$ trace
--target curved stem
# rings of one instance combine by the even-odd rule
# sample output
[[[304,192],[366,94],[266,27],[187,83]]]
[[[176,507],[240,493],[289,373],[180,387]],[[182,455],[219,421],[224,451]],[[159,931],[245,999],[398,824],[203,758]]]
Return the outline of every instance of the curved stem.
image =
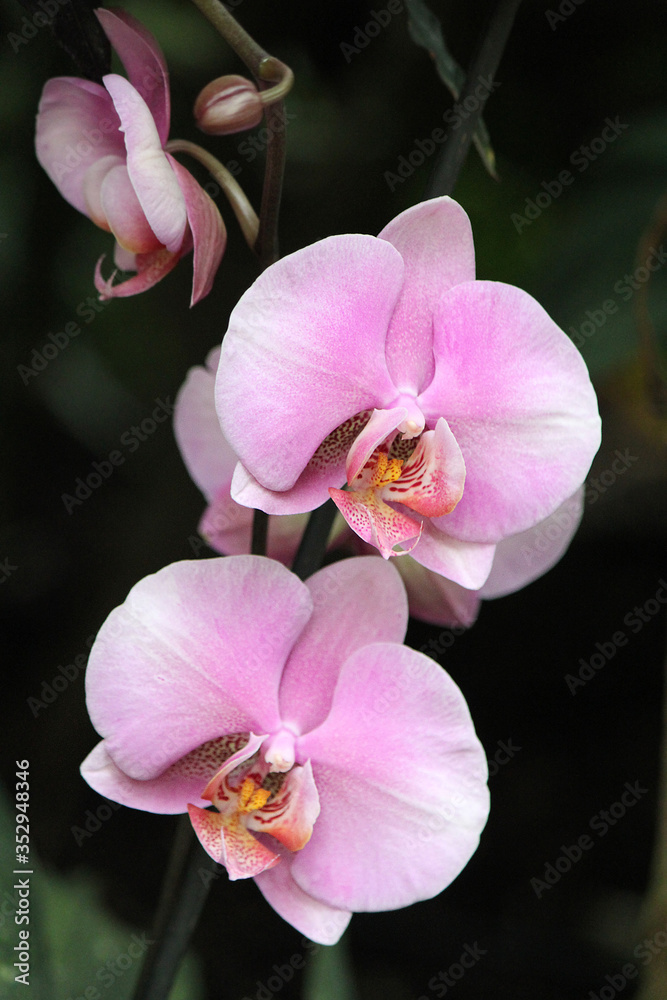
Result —
[[[233,176],[221,162],[206,150],[194,143],[187,140],[169,140],[164,148],[171,153],[187,153],[203,165],[216,180],[225,194],[233,210],[248,244],[252,249],[256,242],[259,229],[259,220],[245,193]]]
[[[491,89],[486,87],[486,94],[481,99],[475,91],[479,89],[480,78],[493,78],[496,72],[512,27],[521,0],[501,0],[483,33],[476,53],[466,78],[465,84],[459,96],[459,103],[465,104],[467,98],[472,96],[476,105],[475,109],[461,125],[451,125],[436,163],[425,193],[425,199],[451,194],[466,157]]]
[[[278,221],[282,192],[286,153],[286,138],[285,134],[286,122],[284,103],[282,100],[265,107],[266,126],[269,134],[260,215],[259,231],[255,247],[262,269],[279,259],[278,234]]]
[[[258,79],[262,79],[260,72],[262,62],[271,58],[267,52],[260,46],[253,39],[218,0],[191,0],[201,12],[228,43],[247,67]]]

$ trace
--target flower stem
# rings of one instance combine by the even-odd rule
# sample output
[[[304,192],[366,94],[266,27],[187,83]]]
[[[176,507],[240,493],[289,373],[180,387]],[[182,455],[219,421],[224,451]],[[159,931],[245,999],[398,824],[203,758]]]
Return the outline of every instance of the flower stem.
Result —
[[[667,921],[667,655],[665,661],[665,676],[663,682],[663,707],[659,794],[657,828],[653,852],[653,859],[648,891],[644,903],[639,937],[653,939],[658,931],[663,932]],[[635,1000],[663,1000],[667,995],[667,952],[662,948],[653,958],[642,973],[642,980]]]
[[[166,1000],[206,900],[211,882],[219,876],[220,868],[203,850],[194,833],[188,815],[180,818],[151,938],[140,976],[132,1000]]]
[[[272,101],[265,108],[266,125],[269,136],[266,153],[266,161],[260,217],[259,232],[254,248],[263,269],[277,260],[279,255],[277,229],[285,162],[285,131],[286,121],[282,96],[292,87],[293,75],[290,69],[259,46],[218,0],[192,0],[198,8],[234,50],[257,80],[263,92],[267,92],[264,101]]]
[[[260,510],[255,509],[253,514],[251,548],[251,554],[256,555],[266,555],[267,547],[269,515]]]
[[[299,546],[293,565],[292,570],[300,579],[304,580],[320,568],[326,549],[328,539],[337,509],[333,500],[329,499],[320,507],[311,513]]]
[[[493,78],[495,74],[511,30],[521,0],[500,0],[481,36],[477,51],[470,68],[463,88],[459,96],[459,103],[464,104],[467,98],[472,98],[476,105],[475,109],[462,124],[451,124],[425,193],[425,199],[446,195],[451,195],[471,144],[478,122],[481,117],[491,88],[485,87],[485,95],[481,99],[478,94],[480,78]]]
[[[168,152],[173,153],[183,152],[188,154],[200,162],[216,180],[225,194],[235,214],[247,243],[252,249],[255,245],[259,228],[259,220],[245,193],[233,176],[221,162],[206,150],[195,143],[185,140],[170,140],[165,147]]]

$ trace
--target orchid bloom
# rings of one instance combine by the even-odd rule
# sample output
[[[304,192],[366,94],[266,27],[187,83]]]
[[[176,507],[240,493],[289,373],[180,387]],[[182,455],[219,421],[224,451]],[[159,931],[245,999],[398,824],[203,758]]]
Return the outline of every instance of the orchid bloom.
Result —
[[[470,590],[422,566],[408,555],[396,562],[407,591],[410,614],[436,625],[469,627],[476,620],[482,600],[503,596],[519,590],[548,571],[564,554],[581,520],[584,492],[582,487],[549,517],[531,529],[500,541],[497,546],[488,580],[477,590]],[[193,366],[177,396],[174,411],[174,432],[186,468],[208,503],[199,525],[199,532],[214,550],[225,555],[250,552],[253,512],[231,498],[232,478],[238,459],[224,436],[215,411],[214,390],[220,347],[210,350],[204,366]],[[307,514],[270,516],[267,554],[287,565],[292,564],[307,521]],[[329,548],[344,546],[357,554],[377,554],[377,549],[363,542],[347,526],[341,514],[337,513],[330,537]]]
[[[458,875],[475,850],[489,811],[486,760],[461,692],[448,675],[429,658],[401,644],[407,624],[406,594],[394,567],[377,558],[358,557],[329,565],[303,583],[278,562],[259,556],[234,556],[173,564],[139,582],[103,625],[90,654],[85,690],[91,719],[103,739],[82,763],[82,775],[95,790],[117,802],[154,813],[188,813],[206,852],[226,867],[231,879],[253,877],[272,908],[300,931],[321,944],[336,943],[354,911],[377,911],[402,907],[437,894]]]
[[[418,563],[469,590],[478,591],[489,577],[499,542],[531,529],[555,513],[580,488],[601,439],[596,400],[584,362],[575,347],[532,297],[512,285],[474,279],[474,252],[469,220],[460,205],[444,196],[412,207],[393,220],[378,237],[348,235],[329,237],[275,263],[260,276],[234,308],[223,344],[216,386],[216,405],[224,434],[239,460],[232,482],[232,498],[270,513],[290,514],[315,509],[331,496],[358,537],[376,547],[385,559],[409,552]]]
[[[95,284],[101,299],[130,296],[152,287],[173,269],[183,255],[194,249],[192,305],[208,294],[225,248],[226,231],[218,209],[191,174],[165,150],[170,124],[170,101],[167,66],[154,36],[126,11],[98,9],[96,14],[109,40],[125,67],[129,80],[113,72],[103,77],[103,86],[85,79],[62,77],[49,80],[44,87],[37,117],[36,150],[38,160],[65,199],[104,230],[112,232],[116,239],[115,260],[117,267],[138,274],[118,285],[102,278],[100,257],[95,272]]]

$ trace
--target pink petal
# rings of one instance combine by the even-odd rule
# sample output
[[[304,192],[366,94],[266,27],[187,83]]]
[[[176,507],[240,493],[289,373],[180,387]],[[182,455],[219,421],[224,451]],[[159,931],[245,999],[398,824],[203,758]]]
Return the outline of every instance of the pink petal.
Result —
[[[127,12],[119,9],[109,10],[98,8],[95,12],[109,40],[125,67],[130,82],[147,104],[156,125],[161,145],[165,144],[168,138],[170,121],[170,97],[166,62],[155,38],[139,21]]]
[[[153,778],[193,749],[224,734],[250,731],[269,732],[279,728],[278,687],[286,657],[311,614],[312,604],[308,588],[280,564],[261,557],[239,556],[173,564],[136,584],[123,605],[110,614],[99,633],[90,655],[86,678],[88,709],[94,726],[106,740],[107,751],[119,768],[131,777],[145,780]]]
[[[229,489],[237,458],[222,433],[215,409],[214,397],[215,377],[221,348],[217,347],[211,350],[206,360],[206,367],[197,366],[190,369],[185,382],[177,395],[174,411],[174,433],[182,458],[190,475],[209,503],[225,488]]]
[[[84,194],[84,182],[87,171],[98,161],[107,156],[119,156],[125,161],[125,149],[122,136],[119,130],[120,121],[107,92],[98,84],[77,78],[59,77],[47,81],[42,93],[36,123],[36,154],[39,162],[65,199],[83,214],[90,215]]]
[[[403,267],[399,254],[386,242],[362,235],[333,236],[282,259],[262,274],[234,308],[223,344],[216,389],[216,404],[224,433],[248,472],[268,490],[286,491],[294,485],[323,439],[349,418],[365,410],[389,408],[397,394],[386,367],[384,347],[388,323],[401,288]]]
[[[329,711],[333,694],[342,665],[352,652],[378,640],[401,643],[405,636],[408,618],[406,596],[398,574],[393,566],[374,556],[363,556],[340,561],[326,567],[309,578],[306,583],[312,595],[314,610],[287,662],[280,685],[280,709],[283,722],[297,733],[306,732],[323,722]]]
[[[436,315],[434,349],[438,365],[433,382],[418,400],[429,420],[445,415],[467,463],[464,495],[454,511],[438,527],[464,541],[495,542],[529,528],[548,516],[581,485],[600,442],[600,424],[595,396],[584,362],[574,346],[534,299],[516,287],[479,280],[459,285],[447,292]]]
[[[111,231],[106,212],[102,205],[101,194],[102,185],[108,174],[112,169],[119,166],[125,169],[125,155],[106,155],[98,160],[89,167],[83,179],[83,195],[86,206],[86,212],[95,224],[106,231]]]
[[[475,278],[474,247],[469,219],[460,205],[447,196],[420,203],[403,212],[388,224],[378,237],[391,243],[400,252],[405,264],[404,285],[387,334],[386,353],[389,370],[396,385],[405,392],[420,393],[433,378],[433,317],[443,293],[453,286]]]
[[[441,531],[429,520],[424,520],[422,533],[417,545],[410,550],[413,559],[425,567],[449,579],[470,590],[477,590],[484,584],[490,573],[496,549],[496,545],[483,543],[462,542]]]
[[[320,812],[319,796],[314,781],[310,761],[303,766],[295,766],[287,774],[280,790],[261,808],[249,815],[247,823],[249,830],[269,834],[292,852],[301,850],[310,840],[314,824]]]
[[[346,472],[347,482],[351,483],[360,472],[373,453],[394,430],[407,418],[408,412],[403,406],[386,410],[374,410],[370,419],[354,441],[348,453],[346,461]]]
[[[227,234],[221,215],[210,197],[186,169],[179,164],[171,155],[167,153],[167,158],[173,169],[184,197],[194,250],[193,265],[193,287],[190,305],[194,305],[209,293],[222,258],[226,245]]]
[[[148,290],[164,278],[177,264],[181,258],[181,253],[172,253],[164,248],[147,254],[136,255],[134,263],[138,272],[135,276],[124,281],[117,285],[113,284],[116,274],[115,270],[109,279],[105,280],[102,276],[101,266],[104,259],[104,255],[98,260],[95,271],[94,283],[102,301],[118,297],[128,297]]]
[[[410,615],[432,624],[449,627],[456,626],[470,627],[476,620],[481,602],[479,591],[470,590],[422,566],[413,558],[409,556],[394,563],[402,577],[407,592]]]
[[[234,473],[231,492],[235,500],[243,505],[260,509],[268,513],[283,514],[303,513],[320,507],[329,497],[329,489],[332,483],[344,484],[346,477],[346,456],[369,417],[369,411],[365,410],[349,418],[331,432],[321,443],[292,487],[284,493],[271,491],[262,485],[239,463]]]
[[[359,912],[392,909],[432,897],[444,889],[461,871],[477,847],[489,810],[485,753],[476,736],[463,695],[448,675],[430,659],[404,646],[379,642],[355,651],[342,667],[330,714],[318,729],[299,738],[299,753],[310,756],[322,807],[308,847],[293,858],[292,875],[304,891],[335,906]]]
[[[313,941],[327,945],[333,945],[339,940],[346,928],[352,915],[349,911],[332,907],[302,890],[293,879],[291,872],[292,857],[284,857],[280,864],[256,877],[255,881],[268,902],[281,917]]]
[[[131,183],[126,165],[113,166],[106,174],[100,188],[100,202],[102,210],[110,228],[120,245],[126,250],[136,255],[151,253],[162,248],[161,244],[151,229]]]
[[[444,418],[439,418],[434,431],[428,431],[423,434],[414,452],[405,463],[399,479],[382,488],[381,495],[387,501],[399,502],[426,517],[439,517],[451,512],[463,495],[466,469],[460,449]]]
[[[103,81],[121,121],[121,129],[125,134],[128,172],[139,201],[151,228],[161,243],[171,252],[177,252],[182,246],[187,224],[186,202],[177,177],[164,150],[151,111],[137,90],[124,78],[115,74],[108,74]]]
[[[422,530],[420,521],[415,520],[389,506],[377,495],[377,491],[369,490],[362,492],[341,490],[330,488],[329,494],[350,527],[362,540],[377,547],[384,559],[401,554],[393,550],[394,546],[420,536]]]
[[[479,592],[481,598],[501,597],[514,592],[541,576],[556,564],[566,551],[579,524],[583,513],[584,491],[582,486],[574,495],[567,500],[548,518],[529,530],[501,541],[497,547],[493,565],[489,576]]]
[[[105,740],[101,741],[86,758],[81,766],[82,776],[91,787],[106,797],[121,804],[153,813],[173,814],[186,812],[187,803],[194,803],[203,807],[209,804],[200,794],[213,775],[219,770],[220,764],[228,755],[229,737],[223,737],[204,745],[177,761],[158,777],[151,780],[137,780],[129,777],[117,767],[107,752]]]

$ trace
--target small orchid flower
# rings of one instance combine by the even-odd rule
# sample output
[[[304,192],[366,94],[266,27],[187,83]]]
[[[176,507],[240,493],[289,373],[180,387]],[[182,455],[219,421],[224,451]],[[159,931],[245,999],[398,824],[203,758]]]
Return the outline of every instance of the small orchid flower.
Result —
[[[232,482],[232,498],[270,513],[290,514],[315,509],[331,495],[353,531],[387,558],[409,552],[419,564],[474,592],[489,578],[498,544],[544,522],[580,488],[601,437],[595,396],[583,360],[571,342],[530,295],[508,284],[474,280],[474,253],[469,221],[461,206],[449,198],[437,198],[404,211],[376,238],[360,235],[332,236],[275,263],[256,280],[234,309],[223,345],[216,387],[216,405],[225,437],[240,460]]]
[[[260,556],[232,556],[174,564],[139,582],[103,625],[91,652],[86,679],[87,704],[93,723],[103,739],[82,764],[82,775],[95,790],[120,803],[155,813],[188,813],[206,852],[226,866],[231,879],[253,877],[268,901],[281,916],[315,941],[330,945],[339,939],[353,912],[400,908],[439,893],[458,875],[475,850],[489,811],[486,760],[461,692],[448,675],[429,658],[401,644],[407,624],[406,594],[394,567],[376,558],[359,557],[332,564],[303,583],[279,563]]]
[[[138,274],[118,285],[102,278],[100,257],[95,272],[95,285],[102,299],[130,296],[152,287],[173,269],[183,255],[194,249],[192,305],[208,294],[225,248],[226,232],[219,211],[195,179],[166,150],[170,121],[170,102],[167,66],[155,38],[128,12],[99,9],[95,12],[107,37],[125,66],[129,80],[113,72],[103,77],[103,86],[85,79],[62,77],[49,80],[44,87],[37,117],[36,150],[38,160],[65,199],[102,229],[112,232],[116,239],[115,260],[117,267]]]
[[[517,591],[544,574],[563,556],[581,520],[584,491],[582,487],[555,512],[533,528],[502,540],[497,544],[490,576],[479,590],[470,590],[426,568],[407,555],[396,563],[407,591],[410,614],[436,625],[470,627],[476,620],[482,600],[503,596]],[[205,366],[193,366],[177,396],[174,412],[174,431],[182,457],[190,475],[209,503],[199,524],[199,532],[214,550],[225,555],[250,552],[253,511],[231,499],[231,484],[238,459],[225,438],[215,411],[214,388],[220,353],[220,347],[210,350]],[[294,560],[307,520],[306,513],[269,517],[268,555],[289,566]],[[330,536],[329,548],[342,546],[356,554],[378,554],[377,549],[365,543],[349,529],[342,516],[338,512]]]

